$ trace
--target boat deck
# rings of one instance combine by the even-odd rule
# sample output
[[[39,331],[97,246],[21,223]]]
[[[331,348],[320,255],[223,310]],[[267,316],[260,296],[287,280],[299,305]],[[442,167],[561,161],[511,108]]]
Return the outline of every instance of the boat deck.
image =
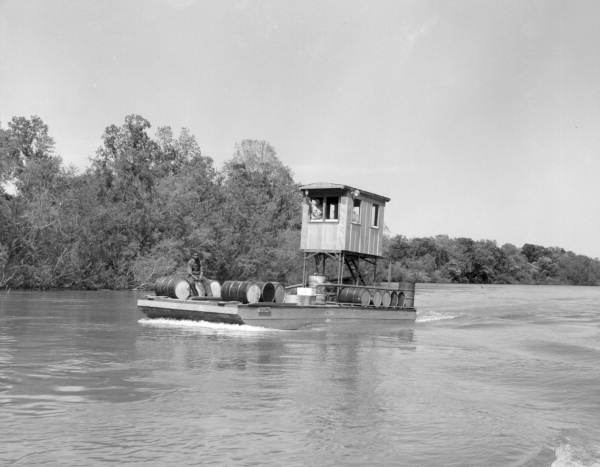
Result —
[[[365,321],[390,323],[395,322],[404,322],[416,319],[416,310],[412,308],[377,308],[372,306],[364,307],[358,305],[333,303],[309,305],[300,305],[293,303],[264,303],[244,304],[240,302],[222,301],[218,299],[199,299],[185,300],[154,296],[148,296],[138,300],[137,306],[148,318],[164,318],[242,324],[281,329],[296,329],[335,322]]]

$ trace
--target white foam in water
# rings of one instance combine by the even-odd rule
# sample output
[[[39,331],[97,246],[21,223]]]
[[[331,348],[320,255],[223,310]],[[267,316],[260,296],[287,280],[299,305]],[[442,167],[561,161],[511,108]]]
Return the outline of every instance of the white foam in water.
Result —
[[[555,449],[556,460],[551,465],[551,467],[600,467],[600,462],[596,459],[594,459],[585,452],[574,448],[571,444],[566,443],[559,446]]]
[[[430,313],[424,316],[420,313],[417,313],[417,317],[416,322],[418,323],[435,321],[453,319],[458,316],[441,312],[428,312]]]
[[[196,329],[200,331],[212,330],[216,332],[233,333],[246,333],[269,332],[273,332],[278,330],[254,326],[202,321],[184,320],[179,320],[163,318],[155,318],[151,319],[147,318],[143,318],[137,321],[143,325],[147,325],[159,327],[165,327],[180,328],[192,330]]]

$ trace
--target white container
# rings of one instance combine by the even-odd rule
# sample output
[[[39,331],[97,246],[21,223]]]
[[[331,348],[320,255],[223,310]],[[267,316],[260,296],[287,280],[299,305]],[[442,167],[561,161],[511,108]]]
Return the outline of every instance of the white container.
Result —
[[[215,280],[211,280],[210,283],[211,292],[213,297],[221,298],[221,286],[219,282]]]
[[[314,296],[316,295],[316,291],[315,289],[311,287],[301,288],[299,287],[297,290],[297,295],[302,296]]]
[[[283,303],[292,303],[297,304],[299,299],[299,296],[296,294],[288,294],[284,296]]]
[[[298,295],[298,301],[297,305],[302,306],[313,305],[315,304],[316,296],[314,295]]]

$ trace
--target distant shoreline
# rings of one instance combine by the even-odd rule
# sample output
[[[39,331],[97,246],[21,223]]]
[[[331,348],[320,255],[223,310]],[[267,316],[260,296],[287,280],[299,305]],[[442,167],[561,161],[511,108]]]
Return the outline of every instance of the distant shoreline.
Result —
[[[90,167],[81,174],[64,167],[61,159],[54,151],[54,141],[46,124],[38,117],[13,117],[6,128],[0,127],[0,288],[19,288],[30,290],[66,289],[79,290],[101,289],[124,290],[150,286],[157,277],[177,274],[195,250],[205,252],[204,266],[206,276],[217,278],[272,280],[289,284],[300,283],[304,274],[300,250],[302,195],[290,169],[282,163],[273,147],[267,141],[246,139],[236,144],[232,158],[217,168],[211,158],[203,154],[194,136],[185,128],[177,135],[168,127],[159,128],[153,136],[150,122],[141,116],[132,114],[125,117],[123,124],[106,127]],[[600,261],[559,248],[528,244],[519,247],[509,244],[498,246],[495,241],[452,238],[446,235],[409,239],[401,235],[382,235],[382,259],[375,280],[408,280],[424,283],[519,284],[538,285],[600,285]],[[14,193],[5,192],[6,181],[14,186]]]

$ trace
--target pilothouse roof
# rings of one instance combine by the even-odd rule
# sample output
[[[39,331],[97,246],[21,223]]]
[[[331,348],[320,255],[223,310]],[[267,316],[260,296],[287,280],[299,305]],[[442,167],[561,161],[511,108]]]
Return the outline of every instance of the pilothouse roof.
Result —
[[[371,198],[381,201],[385,202],[389,202],[390,198],[370,192],[354,187],[348,185],[325,182],[317,182],[315,183],[307,184],[300,187],[300,190],[304,191],[307,190],[311,191],[314,190],[336,190],[353,192],[354,191],[358,191],[362,194]]]

